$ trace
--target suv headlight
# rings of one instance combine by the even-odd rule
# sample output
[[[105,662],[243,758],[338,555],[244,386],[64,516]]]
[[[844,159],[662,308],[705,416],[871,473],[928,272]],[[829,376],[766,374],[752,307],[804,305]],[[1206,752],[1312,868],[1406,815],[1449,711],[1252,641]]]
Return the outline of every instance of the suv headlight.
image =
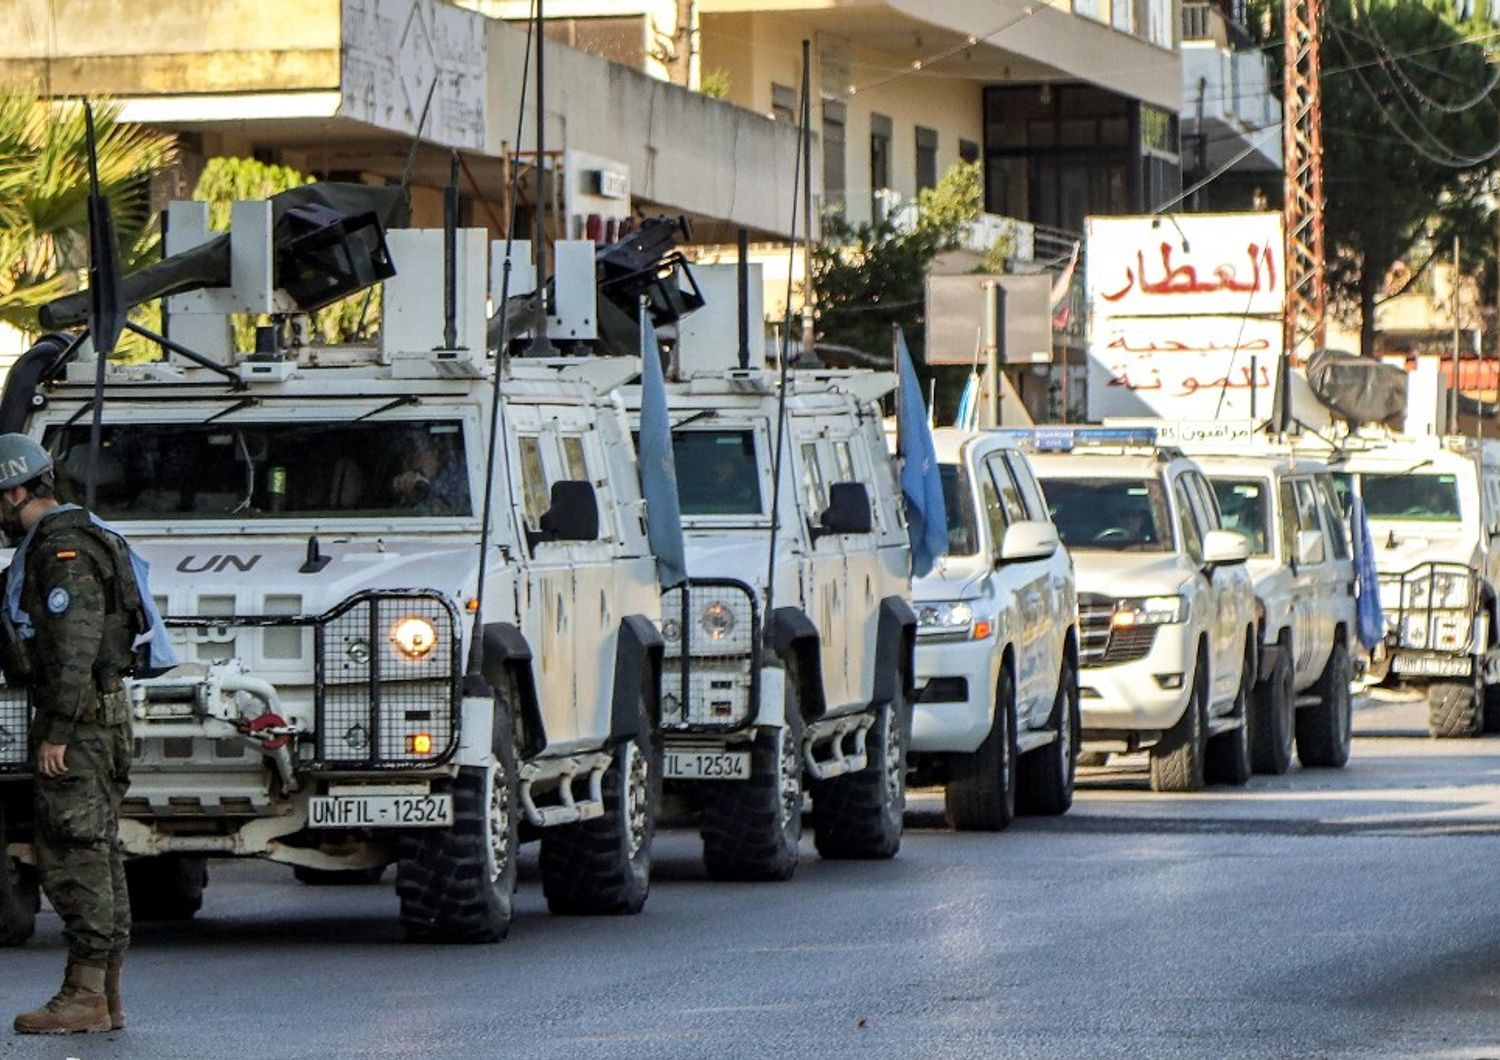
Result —
[[[1188,606],[1186,598],[1179,596],[1155,596],[1143,598],[1132,598],[1117,600],[1110,626],[1117,627],[1156,626],[1186,621]]]
[[[433,623],[423,617],[414,615],[402,617],[392,624],[389,638],[398,655],[408,660],[421,661],[431,654],[437,643],[437,631]]]
[[[988,637],[993,631],[993,622],[988,618],[976,615],[971,603],[959,601],[922,604],[917,607],[919,630],[929,634],[946,634],[978,640]]]

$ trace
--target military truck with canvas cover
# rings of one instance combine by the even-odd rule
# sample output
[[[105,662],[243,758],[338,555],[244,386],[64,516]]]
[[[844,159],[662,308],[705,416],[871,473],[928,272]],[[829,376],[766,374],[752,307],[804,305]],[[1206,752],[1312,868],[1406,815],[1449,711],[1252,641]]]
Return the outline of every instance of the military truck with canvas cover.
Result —
[[[668,386],[679,500],[685,529],[688,585],[665,592],[661,610],[666,649],[662,701],[667,807],[700,815],[705,865],[713,878],[786,880],[796,868],[805,793],[811,794],[816,847],[823,857],[892,857],[902,837],[915,618],[909,605],[910,554],[900,492],[883,437],[877,398],[894,385],[890,375],[856,371],[794,371],[788,381],[777,481],[779,379],[769,370],[728,369],[693,374]],[[640,393],[632,387],[626,402],[638,410]]]
[[[151,564],[152,593],[172,632],[180,666],[128,682],[137,753],[121,827],[138,913],[189,917],[199,904],[205,858],[252,856],[288,864],[310,882],[367,878],[393,863],[402,924],[414,940],[496,941],[508,932],[520,840],[540,839],[540,873],[549,908],[558,913],[636,913],[646,900],[659,785],[660,596],[628,425],[613,390],[634,368],[624,360],[511,361],[502,369],[485,350],[486,241],[483,231],[457,231],[458,344],[444,341],[443,232],[391,231],[389,252],[398,274],[385,282],[383,341],[358,348],[267,343],[255,357],[230,351],[105,370],[95,506]],[[65,489],[76,491],[88,459],[96,364],[53,336],[40,341],[11,372],[0,411],[5,430],[33,435],[55,456]],[[30,933],[26,693],[0,689],[0,803],[11,882],[0,894],[0,922],[10,943]],[[266,230],[244,232],[236,205],[235,280],[254,273]],[[174,316],[174,334],[211,335],[209,311]],[[492,413],[498,412],[492,484],[486,482]]]
[[[1005,433],[1027,448],[1059,535],[1075,562],[1080,628],[1080,712],[1086,753],[1150,750],[1151,786],[1157,791],[1193,791],[1210,782],[1244,784],[1251,774],[1249,712],[1258,655],[1254,593],[1245,565],[1249,547],[1243,535],[1224,529],[1217,501],[1201,470],[1179,450],[1158,446],[1150,429],[1041,428]]]

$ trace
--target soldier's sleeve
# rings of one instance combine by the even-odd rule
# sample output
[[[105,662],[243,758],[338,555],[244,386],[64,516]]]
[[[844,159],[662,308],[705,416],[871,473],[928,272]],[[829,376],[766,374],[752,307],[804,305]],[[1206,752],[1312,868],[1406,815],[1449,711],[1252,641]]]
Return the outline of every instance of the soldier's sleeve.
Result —
[[[72,742],[77,724],[87,718],[98,702],[92,667],[98,656],[105,623],[106,598],[104,584],[94,563],[83,549],[48,545],[29,565],[28,579],[36,578],[31,617],[36,630],[33,658],[36,669],[33,690],[38,738],[58,745]]]

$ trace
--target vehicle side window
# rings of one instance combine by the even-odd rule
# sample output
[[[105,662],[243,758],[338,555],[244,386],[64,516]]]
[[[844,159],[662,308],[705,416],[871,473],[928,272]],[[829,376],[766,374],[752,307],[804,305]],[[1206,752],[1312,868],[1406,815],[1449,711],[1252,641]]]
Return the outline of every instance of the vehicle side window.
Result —
[[[803,483],[809,517],[817,519],[827,507],[827,494],[818,458],[818,446],[811,442],[803,442],[800,447],[803,469]]]
[[[995,487],[990,475],[981,473],[978,477],[985,518],[987,522],[991,539],[991,546],[997,553],[1009,523],[1006,516],[1003,502]]]
[[[524,499],[524,520],[528,528],[534,531],[539,529],[539,521],[550,505],[550,490],[543,461],[540,437],[535,436],[519,436],[518,441]]]
[[[1223,528],[1222,515],[1215,495],[1202,476],[1195,473],[1190,476],[1193,494],[1197,501],[1203,520],[1204,531],[1219,529]]]
[[[839,482],[851,482],[858,481],[849,442],[840,440],[834,443],[833,447]]]
[[[1318,531],[1320,527],[1317,498],[1311,482],[1305,479],[1298,479],[1295,484],[1298,520],[1303,530]],[[1324,534],[1320,533],[1318,542],[1312,554],[1308,558],[1308,562],[1314,564],[1325,562],[1327,558]]]
[[[1328,529],[1328,536],[1331,542],[1334,560],[1348,560],[1351,556],[1351,550],[1348,534],[1348,527],[1340,514],[1341,510],[1331,481],[1326,475],[1316,480],[1325,524]]]
[[[1283,556],[1286,561],[1294,561],[1296,554],[1296,536],[1301,527],[1294,487],[1290,480],[1283,480],[1280,485],[1279,494],[1279,517]]]
[[[588,471],[583,440],[579,435],[567,435],[562,438],[562,444],[565,469],[568,479],[576,481],[592,481]]]
[[[1173,481],[1173,489],[1175,513],[1183,549],[1194,563],[1202,564],[1203,559],[1202,535],[1194,513],[1184,476]]]
[[[1017,453],[1009,453],[1007,458],[1013,477],[1019,485],[1029,519],[1040,521],[1050,521],[1050,516],[1040,487],[1024,455]]]
[[[1005,520],[1007,525],[1027,519],[1027,512],[1018,487],[1007,464],[999,455],[987,459],[986,463],[1004,509]]]

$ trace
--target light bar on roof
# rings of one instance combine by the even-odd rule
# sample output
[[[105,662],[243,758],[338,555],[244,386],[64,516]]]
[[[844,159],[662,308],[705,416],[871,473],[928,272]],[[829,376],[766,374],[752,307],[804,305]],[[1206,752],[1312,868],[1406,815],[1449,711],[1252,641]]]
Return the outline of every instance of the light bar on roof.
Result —
[[[1150,427],[1045,427],[1028,429],[1014,428],[1002,428],[992,431],[1015,445],[1036,452],[1066,452],[1082,448],[1155,448],[1157,444],[1157,430]]]

